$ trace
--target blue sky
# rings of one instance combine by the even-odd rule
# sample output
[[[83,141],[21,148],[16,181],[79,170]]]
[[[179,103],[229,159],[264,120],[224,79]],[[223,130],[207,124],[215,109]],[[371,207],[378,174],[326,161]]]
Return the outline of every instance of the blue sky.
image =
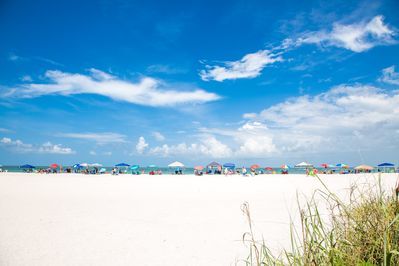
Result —
[[[206,163],[212,160],[242,164],[258,163],[265,165],[293,164],[306,160],[316,164],[345,162],[351,164],[365,163],[374,164],[384,161],[398,162],[399,134],[399,22],[397,1],[278,1],[201,1],[194,3],[182,1],[22,1],[3,1],[0,5],[0,164],[98,162],[109,165],[123,161],[145,165],[152,163],[164,165],[177,159],[189,165]]]

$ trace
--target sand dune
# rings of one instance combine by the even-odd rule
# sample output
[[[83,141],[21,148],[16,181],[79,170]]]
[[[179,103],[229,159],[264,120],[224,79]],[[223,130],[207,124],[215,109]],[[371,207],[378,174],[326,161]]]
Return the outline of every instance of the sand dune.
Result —
[[[90,176],[75,174],[40,174],[0,173],[0,265],[200,265],[233,265],[247,256],[247,249],[240,240],[243,233],[249,229],[240,208],[243,202],[249,202],[257,234],[264,237],[266,241],[273,249],[278,250],[289,244],[289,221],[298,217],[296,201],[296,193],[309,196],[320,184],[315,178],[299,175],[265,175],[253,177],[231,176],[150,176],[112,175]],[[351,183],[375,182],[376,176],[371,174],[365,175],[329,175],[321,176],[332,190],[342,195],[346,193]],[[398,174],[382,174],[383,186],[391,190],[395,183]]]

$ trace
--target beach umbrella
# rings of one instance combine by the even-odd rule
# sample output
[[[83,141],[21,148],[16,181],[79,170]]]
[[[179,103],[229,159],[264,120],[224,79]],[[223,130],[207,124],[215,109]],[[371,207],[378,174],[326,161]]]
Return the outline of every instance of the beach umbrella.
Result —
[[[195,166],[194,169],[200,171],[201,171],[205,168],[202,166]]]
[[[367,165],[360,165],[356,167],[353,169],[360,170],[370,170],[370,171],[374,169],[374,167]]]
[[[346,168],[350,167],[349,166],[343,163],[340,163],[335,166],[337,167]]]
[[[287,165],[285,164],[280,167],[282,169],[287,169],[291,168]]]
[[[54,163],[50,165],[51,166],[49,167],[54,169],[59,167],[59,165],[55,163]]]
[[[101,168],[99,171],[99,173],[105,173],[106,172],[106,168]]]
[[[115,165],[117,167],[128,167],[131,165],[124,163],[120,163]]]
[[[271,167],[265,167],[265,170],[272,171],[274,169]]]
[[[74,163],[73,168],[78,169],[83,168],[83,166],[79,164],[75,164]]]
[[[24,164],[26,165],[21,165],[20,168],[28,169],[32,169],[36,167],[28,164]]]
[[[152,164],[147,167],[149,168],[156,168],[158,167],[154,164]]]
[[[223,167],[228,168],[235,168],[235,164],[233,163],[225,163],[223,166]]]
[[[324,163],[320,165],[324,168],[328,168],[329,166],[329,164],[325,163]]]
[[[297,168],[304,168],[313,167],[313,165],[306,162],[302,162],[294,166]]]
[[[88,165],[91,167],[102,167],[103,165],[98,163],[94,163],[92,164]]]
[[[168,167],[172,167],[177,168],[177,167],[184,168],[185,167],[183,163],[176,161],[168,165]]]
[[[130,167],[131,170],[135,170],[139,169],[140,166],[138,165],[134,165]]]
[[[82,167],[87,167],[90,165],[87,163],[80,163],[79,165]]]
[[[252,169],[256,169],[261,168],[258,164],[254,164],[249,167]]]
[[[379,163],[378,167],[394,167],[394,164],[385,162],[380,164]]]

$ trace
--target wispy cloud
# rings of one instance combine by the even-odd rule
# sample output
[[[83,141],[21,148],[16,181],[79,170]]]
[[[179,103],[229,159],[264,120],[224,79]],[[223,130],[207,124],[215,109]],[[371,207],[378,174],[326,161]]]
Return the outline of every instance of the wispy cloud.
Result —
[[[390,45],[396,43],[395,38],[396,31],[384,23],[384,17],[380,14],[368,21],[363,21],[351,24],[334,23],[331,31],[323,30],[315,32],[309,32],[304,34],[296,40],[287,39],[286,43],[291,45],[298,46],[305,44],[316,44],[322,46],[333,46],[350,50],[358,53],[366,51],[376,46],[385,45]]]
[[[59,144],[52,144],[51,142],[47,142],[41,145],[37,145],[29,144],[25,143],[20,140],[12,140],[11,138],[3,137],[0,141],[0,145],[7,148],[11,149],[13,151],[21,153],[32,153],[55,154],[62,154],[66,155],[71,154],[75,154],[76,152],[70,148],[68,147],[63,147],[63,145]]]
[[[202,103],[218,100],[220,96],[197,88],[186,92],[182,87],[172,89],[169,84],[150,77],[143,77],[136,83],[120,79],[102,71],[95,69],[90,69],[90,75],[67,73],[59,71],[46,71],[45,76],[49,82],[47,83],[30,83],[22,84],[8,90],[0,96],[5,97],[21,97],[28,98],[37,97],[45,95],[63,95],[86,94],[98,94],[119,101],[123,101],[136,104],[157,107],[176,106],[181,104]]]
[[[57,136],[62,137],[78,139],[90,141],[93,141],[99,144],[121,143],[123,143],[127,142],[126,137],[125,135],[117,133],[111,132],[93,133],[87,132],[89,133],[63,133],[57,134]]]
[[[169,65],[163,64],[155,64],[147,67],[147,71],[150,73],[154,73],[173,74],[178,74],[187,73],[187,69],[177,67]]]
[[[379,79],[380,82],[382,82],[395,85],[399,85],[399,73],[397,72],[395,72],[395,66],[393,65],[391,66],[386,68],[382,70],[382,75]]]
[[[149,144],[146,142],[144,137],[142,136],[140,136],[138,141],[136,145],[136,149],[137,153],[142,154],[143,154],[146,149],[148,148]]]
[[[165,136],[163,135],[159,132],[155,131],[156,132],[152,132],[152,136],[158,141],[163,141],[165,140]]]
[[[241,59],[237,61],[226,61],[221,65],[206,65],[205,68],[207,69],[200,71],[200,77],[205,81],[213,80],[218,81],[231,80],[243,78],[254,78],[260,75],[263,69],[268,65],[278,62],[283,61],[282,57],[278,54],[275,54],[268,50],[261,50],[257,52],[251,53],[246,55]]]

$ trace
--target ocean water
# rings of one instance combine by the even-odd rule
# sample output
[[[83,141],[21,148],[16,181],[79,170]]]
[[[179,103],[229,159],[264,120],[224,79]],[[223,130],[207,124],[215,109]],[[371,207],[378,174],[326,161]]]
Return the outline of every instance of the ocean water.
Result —
[[[146,174],[153,170],[161,170],[163,174],[174,174],[176,169],[165,167],[152,168],[146,167],[140,167],[139,170],[140,174],[143,170]],[[9,172],[24,172],[24,169],[22,169],[18,166],[2,166],[0,168]],[[305,174],[306,170],[302,168],[291,168],[287,170],[289,174]],[[183,169],[183,174],[194,174],[194,168],[190,167],[186,167],[188,168]],[[330,169],[338,173],[343,170],[345,171],[350,170],[350,171],[354,170],[350,168],[348,169],[342,169],[336,168],[334,169]],[[131,174],[132,170],[122,167],[121,169],[123,173]],[[110,166],[99,167],[99,169],[104,167],[108,173],[115,167]],[[35,170],[42,169],[47,169],[49,166],[36,166]],[[272,169],[277,173],[281,173],[282,168],[276,167]],[[72,168],[72,166],[63,166],[63,170],[67,168]],[[326,170],[323,168],[317,168],[320,172]],[[270,173],[270,171],[263,170],[264,173]],[[247,172],[249,172],[249,168],[247,168]],[[375,173],[378,170],[374,170]],[[240,168],[237,169],[241,170]],[[94,168],[89,168],[92,169]],[[133,170],[136,171],[138,170]]]

